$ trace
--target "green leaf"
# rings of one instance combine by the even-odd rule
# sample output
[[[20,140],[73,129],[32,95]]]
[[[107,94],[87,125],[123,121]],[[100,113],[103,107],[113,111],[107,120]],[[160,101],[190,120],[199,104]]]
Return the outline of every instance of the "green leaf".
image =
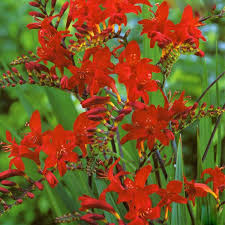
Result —
[[[48,97],[49,102],[52,108],[52,110],[59,124],[60,123],[65,129],[70,129],[70,131],[73,127],[73,124],[75,120],[78,115],[78,113],[75,108],[74,104],[71,98],[70,94],[57,89],[50,88],[46,88],[45,90]]]
[[[176,203],[173,203],[172,205],[171,222],[172,225],[181,225],[185,221],[187,222],[186,212],[185,207],[185,205]],[[178,146],[177,154],[176,169],[175,176],[175,180],[178,180],[183,182],[183,161],[182,144],[182,140],[180,135]],[[184,196],[184,189],[181,194]]]

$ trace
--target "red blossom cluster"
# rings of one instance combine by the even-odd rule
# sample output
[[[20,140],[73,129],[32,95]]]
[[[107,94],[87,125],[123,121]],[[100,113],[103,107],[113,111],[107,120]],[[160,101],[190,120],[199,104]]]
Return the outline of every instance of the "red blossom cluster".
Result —
[[[204,183],[197,183],[193,180],[189,182],[184,176],[184,181],[173,180],[169,182],[165,188],[161,188],[156,184],[146,184],[152,169],[152,165],[146,165],[137,171],[133,179],[128,178],[130,177],[123,178],[128,172],[121,170],[115,175],[113,171],[121,159],[117,159],[111,166],[105,176],[110,182],[107,188],[103,190],[98,200],[86,195],[79,198],[82,207],[79,209],[82,211],[93,208],[100,209],[110,212],[117,217],[118,221],[121,219],[111,205],[106,202],[106,194],[109,192],[116,192],[118,195],[117,202],[118,204],[122,203],[127,204],[129,209],[124,218],[130,221],[127,225],[147,225],[149,221],[153,221],[160,218],[163,211],[162,209],[165,208],[164,219],[168,220],[168,210],[171,211],[171,204],[174,202],[181,204],[187,204],[188,201],[192,201],[195,206],[195,197],[205,197],[209,192],[218,202],[219,190],[216,194],[210,187],[205,184],[212,180],[214,187],[223,186],[225,181],[224,176],[225,175],[215,174],[217,169],[221,172],[221,168],[211,169],[207,169],[203,171],[202,176],[206,173],[214,174]],[[160,200],[153,206],[153,194],[160,196]],[[83,219],[91,224],[96,224],[97,216],[95,220],[93,217],[91,221]],[[184,182],[184,189],[187,195],[186,199],[182,194],[183,184]],[[85,216],[89,218],[90,213]],[[219,191],[223,191],[222,187]]]
[[[159,48],[166,49],[168,45],[172,44],[173,48],[175,48],[178,46],[182,46],[182,44],[190,44],[192,47],[197,49],[196,55],[204,56],[204,53],[198,49],[199,45],[199,39],[206,41],[205,37],[203,36],[201,32],[197,27],[205,25],[199,21],[199,15],[195,15],[194,17],[192,8],[190,5],[186,6],[183,12],[182,17],[180,23],[175,25],[172,21],[168,20],[169,10],[169,5],[165,0],[158,8],[151,20],[145,19],[138,22],[143,25],[143,29],[142,34],[147,33],[149,38],[151,39],[150,46],[152,49],[157,41]]]
[[[180,180],[172,180],[165,176],[166,184],[163,188],[159,181],[156,185],[150,178],[150,173],[157,173],[157,165],[151,166],[148,161],[149,157],[155,153],[159,154],[158,161],[164,173],[166,173],[165,160],[161,158],[160,151],[175,139],[175,135],[196,120],[206,116],[213,117],[220,116],[225,110],[224,108],[210,106],[207,110],[205,102],[198,108],[198,101],[194,104],[189,101],[190,97],[185,96],[185,91],[167,94],[164,88],[165,80],[170,73],[172,66],[181,54],[191,53],[201,56],[205,55],[199,48],[199,39],[206,40],[199,29],[203,24],[190,5],[185,7],[180,21],[177,25],[168,19],[169,11],[169,4],[165,1],[158,5],[155,13],[152,4],[147,0],[75,0],[65,1],[61,8],[59,13],[56,13],[56,0],[35,0],[29,4],[39,11],[33,11],[29,14],[34,17],[35,23],[28,24],[28,29],[38,29],[38,39],[39,43],[36,54],[32,52],[13,61],[13,65],[22,64],[28,73],[28,83],[27,77],[23,77],[17,69],[13,68],[5,73],[0,81],[0,87],[14,87],[18,85],[30,84],[57,88],[72,94],[78,99],[84,111],[75,118],[72,130],[65,130],[60,123],[53,129],[43,130],[39,111],[34,111],[30,119],[29,126],[30,131],[26,133],[18,144],[12,137],[10,132],[6,131],[7,144],[2,142],[4,151],[9,152],[9,170],[0,173],[1,185],[8,187],[16,186],[18,192],[23,192],[22,197],[13,195],[10,190],[4,187],[0,187],[0,193],[9,194],[19,205],[25,195],[30,198],[34,197],[32,191],[36,188],[43,190],[42,180],[47,180],[52,189],[58,184],[57,171],[62,178],[68,170],[80,169],[86,171],[91,181],[93,173],[97,174],[97,179],[103,178],[110,182],[98,198],[85,195],[79,197],[81,204],[80,211],[87,212],[72,215],[73,219],[84,221],[88,224],[97,225],[99,221],[112,225],[103,214],[96,213],[94,209],[104,210],[112,214],[120,225],[146,225],[153,221],[164,223],[168,218],[172,203],[186,204],[190,201],[195,205],[195,197],[205,197],[209,193],[215,198],[218,206],[220,194],[225,188],[225,176],[220,167],[204,169],[201,179],[207,174],[211,176],[204,182],[188,181],[185,176]],[[128,39],[129,31],[123,33],[123,26],[127,25],[127,13],[139,14],[142,10],[142,4],[149,9],[149,18],[138,21],[143,27],[142,34],[147,34],[150,41],[150,48],[154,47],[156,42],[162,50],[162,54],[158,63],[154,64],[152,59],[142,57],[141,46],[137,41]],[[139,167],[134,171],[125,171],[124,165],[119,165],[120,157],[123,158],[124,144],[135,139],[140,160]],[[42,176],[38,181],[27,176],[23,158],[31,159],[37,166],[37,172]],[[127,211],[125,215],[120,215],[106,200],[109,192],[117,192],[117,204],[123,204]],[[16,176],[23,176],[31,186],[25,191],[14,182],[7,179]],[[163,105],[152,103],[151,97],[155,91],[164,101]],[[109,47],[108,41],[114,39],[118,40],[118,45]],[[122,96],[118,87],[117,80],[122,86],[127,96]],[[12,206],[0,199],[5,211]],[[67,23],[59,30],[63,15]],[[120,154],[116,150],[115,138],[116,136]],[[209,181],[213,183],[213,191],[208,185]],[[120,131],[127,132],[124,136],[120,136]]]
[[[77,162],[79,159],[79,154],[73,151],[77,145],[81,150],[84,157],[87,155],[86,149],[86,145],[92,142],[88,137],[88,128],[95,128],[100,122],[90,121],[85,113],[81,113],[76,119],[74,123],[74,130],[72,131],[64,129],[60,124],[56,126],[54,130],[48,130],[42,133],[40,113],[36,110],[32,115],[29,124],[30,132],[26,133],[19,145],[16,143],[15,139],[12,139],[10,131],[6,131],[6,138],[9,143],[4,143],[4,149],[10,153],[9,158],[13,158],[10,161],[9,166],[10,170],[13,165],[19,170],[24,172],[25,168],[22,158],[27,158],[33,160],[36,164],[41,172],[52,187],[54,187],[58,182],[55,176],[49,168],[58,169],[60,176],[62,176],[67,172],[66,162]],[[40,155],[41,150],[48,156],[45,159],[44,168],[41,170]]]

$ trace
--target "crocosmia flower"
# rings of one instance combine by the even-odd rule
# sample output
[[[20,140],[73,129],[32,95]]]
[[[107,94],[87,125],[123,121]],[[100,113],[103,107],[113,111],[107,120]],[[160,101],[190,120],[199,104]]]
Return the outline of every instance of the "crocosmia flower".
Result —
[[[72,131],[63,130],[65,129],[60,125],[58,125],[53,131],[49,131],[48,133],[44,138],[42,147],[44,152],[48,155],[45,161],[45,164],[44,171],[48,169],[49,168],[57,166],[60,176],[62,176],[66,173],[67,169],[66,166],[66,162],[77,162],[78,158],[78,157],[77,153],[73,152],[74,149],[76,145],[75,142],[75,138]]]

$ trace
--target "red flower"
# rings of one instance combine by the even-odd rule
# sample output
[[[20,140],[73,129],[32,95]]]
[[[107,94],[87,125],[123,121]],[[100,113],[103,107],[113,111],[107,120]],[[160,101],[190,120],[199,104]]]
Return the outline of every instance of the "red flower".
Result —
[[[166,189],[161,189],[156,193],[161,196],[161,199],[157,206],[161,207],[166,206],[165,220],[168,216],[168,209],[171,210],[171,208],[170,204],[173,202],[184,204],[188,203],[187,202],[187,199],[179,195],[178,194],[182,191],[182,187],[183,185],[181,181],[179,181],[173,180],[175,181],[170,181],[167,185]]]
[[[192,107],[192,106],[187,107],[186,104],[189,101],[185,100],[184,93],[185,95],[185,91],[184,91],[179,95],[181,96],[172,103],[170,103],[170,112],[171,116],[175,117],[176,118],[185,113],[188,113],[189,111]]]
[[[106,189],[104,189],[100,196],[100,199],[104,199],[105,201],[105,196],[107,192],[115,192],[120,193],[124,188],[121,183],[120,178],[120,177],[126,175],[124,174],[128,174],[128,172],[122,171],[121,171],[115,175],[113,174],[113,170],[115,166],[119,163],[120,159],[119,157],[112,165],[109,169],[107,176],[107,178],[110,182],[110,183]]]
[[[11,133],[8,131],[6,131],[6,140],[12,144],[6,144],[4,147],[6,150],[10,152],[10,155],[7,157],[13,157],[10,161],[9,166],[10,170],[13,164],[18,170],[24,171],[25,169],[24,162],[23,164],[22,157],[31,159],[32,160],[38,165],[40,165],[39,154],[38,152],[34,152],[30,150],[24,145],[18,145],[15,141],[15,139],[12,139]]]
[[[141,8],[140,6],[136,6],[136,4],[145,4],[151,6],[151,4],[146,0],[118,0],[110,1],[112,0],[108,0],[103,3],[103,7],[106,8],[105,14],[109,17],[110,17],[109,22],[110,25],[115,24],[122,25],[123,23],[126,27],[127,23],[127,18],[125,14],[129,13],[133,13],[138,14],[138,12],[141,12]]]
[[[43,172],[43,174],[46,179],[51,187],[54,188],[58,183],[58,181],[54,174],[50,171],[48,170],[47,170]]]
[[[188,200],[192,201],[192,202],[195,207],[195,198],[198,197],[205,197],[207,194],[208,193],[212,194],[216,199],[218,198],[214,192],[205,184],[199,183],[195,183],[195,181],[194,180],[190,181],[187,181],[186,177],[184,176],[185,191],[188,195]]]
[[[66,88],[71,89],[78,88],[78,92],[80,96],[83,96],[84,93],[87,92],[87,87],[89,87],[92,81],[94,76],[94,72],[92,66],[92,62],[88,60],[87,60],[83,62],[81,67],[80,68],[74,67],[76,66],[71,66],[68,68],[72,74],[72,76],[68,79],[67,83]]]
[[[222,171],[223,167],[220,168],[216,166],[215,169],[209,168],[205,169],[202,173],[201,176],[202,178],[205,174],[209,174],[211,177],[208,178],[205,183],[207,184],[208,183],[212,181],[213,183],[213,190],[216,194],[218,197],[219,195],[220,190],[222,192],[225,188],[225,175]]]
[[[196,48],[200,47],[199,46],[199,39],[201,39],[204,41],[206,41],[205,37],[203,36],[201,32],[198,28],[199,26],[203,26],[204,24],[200,22],[199,21],[199,16],[194,17],[193,14],[192,8],[189,4],[188,6],[186,6],[183,12],[182,18],[179,24],[175,25],[174,30],[174,39],[176,44],[186,43],[195,44]]]
[[[145,184],[150,173],[152,169],[151,165],[147,165],[139,170],[136,174],[134,181],[128,178],[126,178],[124,182],[125,188],[125,189],[120,192],[119,191],[118,203],[123,202],[127,202],[129,206],[129,211],[126,215],[125,218],[132,221],[132,222],[128,224],[146,224],[149,222],[146,220],[150,219],[152,220],[160,217],[160,208],[158,207],[152,207],[152,202],[149,196],[149,195],[154,193],[158,191],[158,185],[154,184],[149,185],[145,185]]]
[[[149,64],[152,60],[145,58],[141,60],[141,54],[139,46],[136,41],[130,41],[126,48],[121,54],[119,58],[119,62],[116,66],[115,71],[118,75],[119,82],[124,84],[126,87],[128,100],[133,102],[137,100],[138,98],[142,97],[147,104],[149,100],[148,91],[156,91],[158,88],[157,82],[154,80],[152,80],[152,72],[159,73],[160,71],[159,67]]]
[[[71,53],[65,48],[61,45],[61,42],[64,37],[69,36],[68,33],[70,32],[66,31],[57,31],[51,24],[51,22],[54,17],[46,17],[41,23],[41,28],[38,33],[39,44],[40,43],[42,47],[38,47],[37,50],[37,55],[41,58],[39,59],[45,62],[45,61],[49,61],[55,64],[56,65],[52,68],[58,67],[60,70],[62,74],[63,72],[64,67],[68,67],[73,64],[72,63],[71,58]]]
[[[45,171],[49,168],[57,166],[60,176],[63,176],[66,172],[67,170],[65,161],[74,162],[78,161],[78,154],[72,151],[75,147],[75,140],[73,132],[71,131],[64,130],[64,128],[60,125],[58,125],[53,131],[49,131],[49,132],[43,139],[43,147],[42,145],[43,150],[48,156],[45,161],[45,165],[44,170]]]
[[[137,140],[137,144],[136,147],[139,151],[139,156],[144,149],[143,143],[147,140],[147,144],[150,150],[152,149],[157,139],[165,146],[169,145],[170,140],[174,139],[173,133],[167,128],[169,124],[171,117],[170,113],[168,109],[168,104],[165,104],[164,108],[160,106],[156,107],[153,105],[147,106],[143,109],[139,109],[135,110],[132,116],[132,124],[122,124],[122,128],[128,132],[121,140],[121,144],[125,143],[129,140]]]
[[[158,42],[158,46],[161,48],[165,48],[168,44],[172,42],[171,36],[172,34],[171,30],[173,29],[174,25],[171,21],[167,19],[169,14],[169,8],[168,3],[164,1],[158,8],[153,19],[149,20],[150,19],[145,19],[138,22],[143,25],[143,30],[141,34],[147,33],[149,38],[151,39],[150,46],[152,48],[154,47],[156,42]]]
[[[87,154],[86,145],[91,143],[91,141],[88,136],[88,128],[94,128],[98,126],[100,122],[93,121],[88,119],[87,114],[86,112],[82,113],[76,118],[76,119],[73,126],[73,130],[75,138],[75,142],[76,146],[79,146],[83,154],[83,156],[84,158]]]
[[[95,26],[95,25],[100,23],[104,21],[106,18],[106,16],[104,12],[100,7],[101,2],[97,0],[95,1],[75,0],[70,0],[70,9],[67,22],[68,25],[72,19],[73,22],[76,18],[77,20],[74,26],[80,26],[86,23],[88,27],[92,30]]]
[[[40,148],[42,144],[42,139],[43,133],[42,135],[41,121],[40,114],[38,110],[35,110],[32,115],[30,120],[29,125],[31,132],[30,132],[26,134],[21,142],[21,144],[26,146],[30,148],[36,148],[36,152],[37,150],[38,152],[41,150]]]
[[[118,91],[117,91],[114,79],[108,75],[113,73],[114,66],[111,62],[111,53],[108,47],[96,47],[87,50],[84,55],[82,64],[81,68],[77,68],[73,66],[69,68],[73,75],[68,81],[67,80],[69,89],[73,88],[78,87],[79,94],[82,96],[85,91],[92,96],[98,93],[98,91],[106,86],[112,89],[112,91],[118,95]],[[91,61],[88,59],[93,55],[93,60]]]

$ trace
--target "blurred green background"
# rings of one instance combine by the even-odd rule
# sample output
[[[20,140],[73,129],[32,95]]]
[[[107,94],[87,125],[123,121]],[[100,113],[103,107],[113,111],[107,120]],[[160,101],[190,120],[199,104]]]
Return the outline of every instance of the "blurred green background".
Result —
[[[5,129],[10,130],[18,141],[26,129],[25,124],[29,119],[33,111],[38,109],[42,116],[43,125],[44,129],[52,128],[59,122],[63,124],[65,128],[70,129],[75,118],[76,113],[80,110],[79,106],[75,99],[68,95],[62,95],[60,91],[55,92],[51,89],[26,85],[15,88],[0,89],[0,140],[5,140]],[[206,26],[201,28],[207,40],[206,43],[201,42],[201,48],[207,55],[202,59],[196,56],[182,56],[179,61],[175,65],[166,85],[167,90],[178,91],[186,90],[186,95],[192,96],[193,102],[202,93],[204,76],[206,76],[210,84],[216,77],[216,70],[218,74],[224,71],[225,51],[225,18],[220,19],[214,19],[206,22]],[[25,54],[30,50],[35,51],[38,44],[36,30],[29,31],[26,27],[27,24],[32,22],[32,18],[27,13],[32,10],[28,3],[30,1],[21,0],[17,1],[13,0],[0,0],[0,69],[1,73],[5,71],[9,68],[9,63],[18,56]],[[50,191],[46,188],[43,193],[37,192],[35,200],[26,200],[22,205],[15,207],[8,213],[0,217],[0,224],[7,225],[43,225],[54,224],[55,215],[53,211],[54,205]],[[196,157],[196,123],[183,131],[184,159],[186,173],[195,177]],[[218,12],[224,7],[224,0],[210,1],[212,0],[202,1],[198,0],[192,1],[170,0],[171,3],[174,8],[171,12],[170,18],[175,22],[179,21],[182,10],[187,3],[192,5],[202,16],[208,15],[211,6],[215,3],[217,4]],[[223,105],[225,101],[225,77],[219,81],[218,87],[220,95],[219,103],[216,94],[216,85],[212,88],[205,98],[208,104]],[[136,24],[137,16],[131,15],[128,27],[131,28],[130,40],[137,39],[143,48],[141,36],[140,37],[141,26]],[[225,117],[223,116],[221,123],[223,153],[222,158],[222,163],[225,163],[225,131],[224,127]],[[0,152],[0,172],[8,168],[8,160],[6,160],[6,153]],[[67,205],[66,201],[72,197],[72,202],[76,200],[70,195],[64,195],[62,204]],[[158,59],[154,56],[158,49],[150,50],[155,63]],[[74,113],[71,117],[64,109],[69,107]],[[216,149],[217,139],[217,133],[213,141],[214,150]],[[65,183],[62,183],[54,193],[59,192]],[[77,188],[76,184],[71,184],[70,189]],[[217,61],[216,58],[216,51],[218,45]],[[56,108],[63,108],[57,112]],[[69,116],[70,120],[64,120]],[[57,5],[64,1],[60,0]],[[66,207],[73,210],[73,207]]]

